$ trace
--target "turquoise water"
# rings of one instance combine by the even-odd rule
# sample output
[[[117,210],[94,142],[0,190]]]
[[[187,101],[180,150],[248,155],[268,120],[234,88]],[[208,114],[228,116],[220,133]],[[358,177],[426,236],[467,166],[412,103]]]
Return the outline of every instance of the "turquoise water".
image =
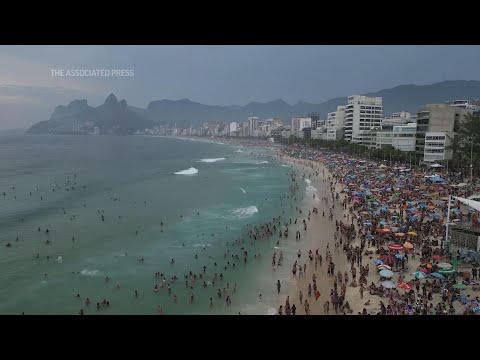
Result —
[[[3,135],[0,141],[0,314],[77,314],[82,307],[86,314],[156,314],[160,304],[166,314],[192,314],[267,313],[269,308],[276,305],[274,278],[284,276],[290,269],[281,269],[273,276],[270,266],[271,254],[277,235],[269,241],[243,244],[249,255],[247,266],[243,264],[241,246],[226,246],[245,236],[247,224],[261,224],[281,214],[280,196],[287,192],[289,184],[288,169],[273,160],[268,150],[236,147],[213,143],[154,137],[64,136],[43,136]],[[196,281],[194,287],[195,301],[190,303],[191,290],[185,286],[184,273],[201,273],[203,266],[207,267],[204,279]],[[179,278],[172,286],[172,295],[164,288],[154,293],[153,287],[162,283],[154,272],[164,273],[167,279],[175,275]],[[232,305],[228,306],[215,294],[228,283],[232,288],[237,284],[236,294],[231,290]],[[203,289],[202,281],[212,281],[214,273],[223,273],[225,279]],[[111,305],[97,310],[95,304],[107,298]],[[239,261],[223,256],[227,250],[241,256]],[[191,175],[173,174],[194,167],[198,172]],[[262,253],[261,261],[253,259],[253,253]],[[264,299],[261,304],[256,299],[261,291]],[[224,159],[206,163],[201,159]],[[84,305],[87,297],[92,301],[90,306]],[[209,306],[209,298],[213,297],[214,307]],[[177,304],[173,300],[173,294],[177,294]]]

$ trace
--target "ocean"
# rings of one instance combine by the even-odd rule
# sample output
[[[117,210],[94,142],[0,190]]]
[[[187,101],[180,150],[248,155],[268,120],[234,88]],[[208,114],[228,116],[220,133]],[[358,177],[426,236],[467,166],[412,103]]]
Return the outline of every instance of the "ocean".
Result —
[[[278,301],[275,284],[277,279],[288,279],[290,270],[282,267],[273,271],[271,267],[271,253],[283,249],[286,256],[295,254],[295,247],[282,244],[275,250],[278,235],[269,240],[235,246],[226,245],[246,236],[246,225],[264,223],[281,214],[284,208],[286,218],[294,210],[279,197],[288,192],[290,169],[273,160],[271,150],[173,138],[133,136],[52,136],[0,135],[0,314],[78,314],[81,308],[87,314],[157,314],[157,307],[161,306],[165,314],[264,314],[274,313]],[[170,295],[165,286],[155,293],[154,286],[163,284],[156,272],[163,273],[165,278],[178,277]],[[193,290],[186,287],[184,275],[191,271],[198,274],[203,272],[206,265],[205,275],[196,281]],[[228,286],[232,301],[230,307],[217,295],[217,290]],[[243,265],[241,245],[249,252],[248,263]],[[211,284],[215,273],[224,275],[224,279]],[[110,306],[95,306],[104,299],[110,302]],[[284,288],[295,285],[292,280],[283,282]],[[240,260],[232,259],[231,253],[240,254]],[[194,301],[190,302],[191,291],[195,294]],[[252,254],[261,254],[260,258],[255,260]],[[88,307],[85,303],[87,296],[91,302]]]

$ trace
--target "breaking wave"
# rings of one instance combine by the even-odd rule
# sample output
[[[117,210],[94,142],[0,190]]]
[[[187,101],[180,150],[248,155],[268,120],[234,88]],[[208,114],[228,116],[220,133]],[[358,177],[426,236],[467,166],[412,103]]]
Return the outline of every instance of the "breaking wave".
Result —
[[[199,160],[199,162],[210,163],[216,162],[219,161],[227,159],[225,158],[206,158],[208,159],[203,159]]]
[[[198,169],[194,168],[195,167],[191,167],[188,169],[177,172],[176,172],[173,174],[180,175],[193,175],[198,173]]]
[[[231,212],[234,217],[238,219],[243,219],[251,216],[258,212],[258,210],[256,206],[248,206],[250,207],[240,208],[236,209]]]

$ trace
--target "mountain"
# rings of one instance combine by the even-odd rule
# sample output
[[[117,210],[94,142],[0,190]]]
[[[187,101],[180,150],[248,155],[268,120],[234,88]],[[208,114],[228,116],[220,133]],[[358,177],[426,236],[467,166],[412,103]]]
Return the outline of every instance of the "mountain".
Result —
[[[87,100],[77,100],[73,101],[66,107],[61,105],[55,109],[50,120],[43,121],[36,124],[26,131],[30,134],[84,134],[93,132],[93,127],[99,127],[101,133],[123,135],[132,134],[138,130],[143,130],[154,126],[154,122],[150,120],[146,117],[130,109],[126,101],[121,99],[120,103],[114,94],[110,94],[106,99],[103,105],[95,108],[88,106]]]
[[[168,125],[180,127],[198,126],[208,121],[237,122],[246,121],[249,116],[257,116],[261,118],[278,117],[288,122],[293,116],[301,116],[313,112],[319,113],[322,118],[326,118],[328,112],[335,111],[337,106],[347,104],[347,97],[338,97],[319,104],[303,102],[291,105],[282,100],[276,100],[264,103],[252,102],[244,106],[232,105],[228,106],[206,105],[186,99],[176,100],[160,100],[149,103],[146,109],[128,106],[125,100],[119,102],[112,93],[107,98],[104,104],[96,108],[90,107],[85,100],[74,100],[67,106],[58,106],[54,111],[50,120],[40,122],[29,129],[27,133],[72,133],[76,128],[78,133],[86,133],[91,132],[94,126],[99,126],[102,133],[127,134],[157,125]],[[414,113],[429,103],[441,103],[458,99],[472,100],[480,98],[480,81],[446,81],[429,85],[402,85],[387,89],[359,95],[378,96],[383,98],[384,114],[387,116],[394,112],[405,110]]]

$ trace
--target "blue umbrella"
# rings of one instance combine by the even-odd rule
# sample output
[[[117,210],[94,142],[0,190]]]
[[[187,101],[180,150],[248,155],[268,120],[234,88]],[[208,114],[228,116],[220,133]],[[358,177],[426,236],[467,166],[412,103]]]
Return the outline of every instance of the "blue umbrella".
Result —
[[[430,215],[432,218],[437,219],[441,217],[441,215],[437,213],[434,213]]]
[[[413,221],[418,221],[418,217],[415,216],[410,219]]]
[[[380,224],[383,225],[388,225],[388,222],[382,221],[380,221]]]
[[[384,269],[379,272],[379,274],[381,277],[390,278],[393,276],[393,272],[389,270]]]
[[[385,263],[381,260],[377,259],[373,261],[375,265],[382,265]]]
[[[405,256],[401,254],[397,254],[396,253],[395,258],[400,259],[400,260],[405,258]]]
[[[364,222],[364,225],[368,225],[369,226],[373,224],[370,222]]]
[[[374,205],[377,206],[379,205],[379,202],[375,201],[371,203]]]
[[[418,271],[416,272],[415,273],[414,271],[413,276],[419,279],[423,279],[426,278],[426,274],[422,272]]]
[[[375,237],[372,235],[367,235],[367,237],[366,235],[367,239],[372,239]]]
[[[394,288],[396,287],[395,283],[394,283],[391,281],[384,281],[380,284],[384,287],[388,289]]]

